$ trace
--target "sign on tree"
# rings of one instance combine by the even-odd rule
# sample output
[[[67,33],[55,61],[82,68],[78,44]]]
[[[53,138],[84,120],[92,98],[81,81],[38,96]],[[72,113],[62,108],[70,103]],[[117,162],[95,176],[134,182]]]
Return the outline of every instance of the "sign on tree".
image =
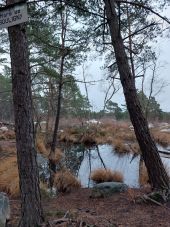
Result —
[[[14,6],[10,6],[2,10],[0,10],[0,28],[4,28],[12,26],[28,21],[27,4],[25,3],[21,4],[19,4]]]

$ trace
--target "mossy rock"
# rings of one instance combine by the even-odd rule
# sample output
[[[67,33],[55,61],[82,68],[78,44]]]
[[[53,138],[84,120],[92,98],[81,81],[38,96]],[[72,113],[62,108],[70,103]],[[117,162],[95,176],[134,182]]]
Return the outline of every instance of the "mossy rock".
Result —
[[[96,184],[92,190],[90,197],[91,198],[99,198],[111,196],[116,193],[120,193],[125,191],[129,188],[128,187],[126,184],[118,182],[106,182],[102,183]]]

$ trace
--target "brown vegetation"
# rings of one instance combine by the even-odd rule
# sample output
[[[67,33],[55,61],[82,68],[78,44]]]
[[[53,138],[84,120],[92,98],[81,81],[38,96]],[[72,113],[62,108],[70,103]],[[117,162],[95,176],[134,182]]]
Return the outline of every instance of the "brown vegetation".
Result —
[[[93,124],[89,125],[77,126],[66,128],[63,132],[59,133],[59,141],[68,142],[76,144],[82,143],[86,145],[95,144],[109,144],[114,145],[115,148],[117,152],[123,153],[127,153],[131,152],[136,153],[140,153],[139,147],[137,144],[136,137],[134,131],[130,129],[130,124],[126,122],[114,122],[110,120],[105,119],[102,123],[103,124],[95,125]],[[167,146],[170,142],[170,133],[168,132],[160,132],[161,128],[157,127],[158,128],[152,128],[151,131],[154,138],[157,143],[163,146]],[[132,145],[129,147],[128,143]]]
[[[152,132],[154,138],[157,143],[161,145],[166,147],[167,146],[170,144],[170,133],[168,132],[161,132],[160,129],[153,129]]]
[[[59,141],[73,143],[73,144],[77,144],[81,143],[85,145],[102,144],[109,144],[114,145],[115,148],[117,152],[124,153],[133,152],[137,153],[138,149],[136,145],[134,149],[130,149],[128,143],[135,143],[136,139],[134,132],[129,129],[129,124],[125,122],[117,122],[109,121],[105,119],[104,123],[96,125],[93,124],[89,125],[79,126],[66,128],[65,130],[59,133]]]
[[[7,130],[9,131],[1,132],[0,133],[0,140],[8,140],[15,139],[15,132],[12,130]]]
[[[77,189],[81,187],[81,183],[77,179],[70,171],[66,170],[64,171],[60,171],[55,174],[54,181],[54,185],[56,188],[58,192],[69,192],[75,189]]]
[[[122,139],[116,139],[114,140],[113,141],[113,146],[116,152],[121,153],[129,153],[130,151],[130,149],[127,143],[126,145]]]
[[[11,157],[4,159],[3,162],[1,160],[0,171],[0,191],[3,191],[14,197],[20,196],[19,195],[19,180],[18,173],[17,162],[16,157]]]
[[[139,171],[139,182],[140,186],[144,186],[148,184],[149,183],[149,179],[147,170],[145,165],[144,162],[142,162],[139,168],[140,168]],[[165,170],[169,177],[170,179],[170,170],[168,165],[164,162],[163,163]]]
[[[36,142],[36,147],[39,153],[45,155],[45,157],[48,157],[49,153],[48,149],[46,147],[43,139],[42,138],[38,138]]]
[[[62,149],[57,148],[55,151],[55,153],[53,152],[50,153],[49,157],[48,157],[50,161],[54,164],[61,164],[62,159],[64,158],[64,153],[60,150]]]
[[[117,171],[113,171],[109,169],[96,169],[98,170],[94,170],[91,175],[90,177],[95,183],[110,182],[114,181],[117,182],[123,182],[123,177],[122,173],[121,173]]]

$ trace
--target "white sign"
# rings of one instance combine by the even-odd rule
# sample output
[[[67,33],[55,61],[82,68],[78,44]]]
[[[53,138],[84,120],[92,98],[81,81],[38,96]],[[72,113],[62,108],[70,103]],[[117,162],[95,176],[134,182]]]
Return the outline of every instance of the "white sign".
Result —
[[[12,6],[1,11],[0,12],[0,28],[4,28],[12,26],[28,21],[27,4],[25,3],[21,4],[19,4],[15,6]]]

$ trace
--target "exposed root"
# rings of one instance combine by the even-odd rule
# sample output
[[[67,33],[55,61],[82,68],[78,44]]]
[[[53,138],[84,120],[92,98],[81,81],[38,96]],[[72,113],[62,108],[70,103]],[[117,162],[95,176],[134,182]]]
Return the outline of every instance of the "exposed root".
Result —
[[[168,196],[166,191],[166,193],[163,191],[155,191],[147,195],[145,194],[141,196],[138,198],[137,198],[136,202],[140,203],[143,202],[150,202],[156,205],[163,207],[167,209],[170,209],[170,208],[165,205],[165,204],[169,199],[169,193]]]

